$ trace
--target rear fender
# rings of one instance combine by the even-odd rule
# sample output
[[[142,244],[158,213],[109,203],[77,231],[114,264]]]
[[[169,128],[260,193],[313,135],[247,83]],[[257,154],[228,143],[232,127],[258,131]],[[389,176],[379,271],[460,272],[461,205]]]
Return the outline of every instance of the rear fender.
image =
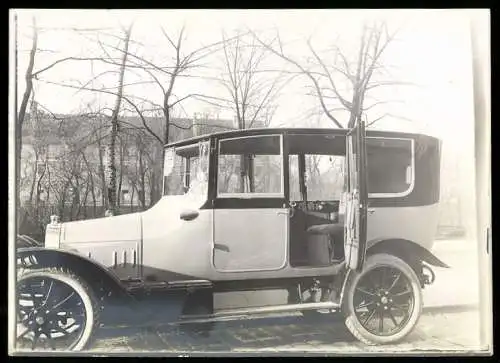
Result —
[[[98,289],[103,288],[103,293],[116,297],[131,297],[127,291],[125,286],[120,279],[104,266],[97,262],[79,254],[71,251],[65,250],[52,249],[41,247],[35,247],[31,248],[21,248],[17,250],[17,268],[28,269],[47,267],[63,267],[68,269],[83,279],[94,288],[96,293],[99,293]]]
[[[428,250],[415,242],[403,239],[385,239],[387,240],[372,241],[368,244],[367,255],[371,255],[377,253],[385,253],[392,254],[399,257],[408,262],[421,261],[425,262],[433,266],[444,268],[448,268],[451,267],[442,261]]]

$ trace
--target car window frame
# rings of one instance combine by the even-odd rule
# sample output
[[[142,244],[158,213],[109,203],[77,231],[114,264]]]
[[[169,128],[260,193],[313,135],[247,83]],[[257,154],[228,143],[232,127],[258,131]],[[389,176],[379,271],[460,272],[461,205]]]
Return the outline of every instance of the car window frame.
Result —
[[[410,162],[411,168],[411,177],[410,184],[406,190],[401,192],[372,193],[368,192],[368,198],[372,199],[389,198],[398,198],[405,197],[411,194],[415,187],[415,173],[416,175],[415,166],[415,140],[412,138],[383,137],[372,136],[370,137],[366,137],[366,141],[373,140],[399,140],[410,141],[410,148],[411,158]],[[369,170],[367,171],[368,183],[368,190],[370,187],[370,179]],[[367,156],[367,160],[368,166],[370,161],[369,156]],[[367,147],[368,150],[368,144]]]
[[[216,154],[215,183],[214,185],[216,198],[221,199],[230,199],[234,198],[241,199],[267,199],[265,198],[274,199],[279,198],[281,199],[285,198],[285,170],[284,135],[277,133],[275,134],[256,135],[233,137],[221,138],[217,139]],[[233,193],[220,193],[218,188],[219,186],[219,159],[221,155],[220,151],[222,142],[233,140],[255,138],[265,138],[268,137],[279,137],[280,143],[280,154],[281,166],[280,193],[252,193],[248,192],[246,193],[237,192]]]

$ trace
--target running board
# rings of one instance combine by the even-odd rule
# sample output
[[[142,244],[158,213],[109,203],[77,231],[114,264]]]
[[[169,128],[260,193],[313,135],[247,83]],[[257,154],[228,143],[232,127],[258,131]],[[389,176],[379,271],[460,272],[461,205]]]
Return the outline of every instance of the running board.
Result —
[[[182,315],[180,319],[184,320],[178,323],[184,323],[205,322],[212,321],[215,319],[229,317],[238,317],[250,315],[278,313],[308,310],[331,309],[336,309],[340,308],[340,304],[328,301],[328,302],[307,303],[297,304],[280,305],[274,306],[254,307],[224,310],[213,314],[203,315]]]

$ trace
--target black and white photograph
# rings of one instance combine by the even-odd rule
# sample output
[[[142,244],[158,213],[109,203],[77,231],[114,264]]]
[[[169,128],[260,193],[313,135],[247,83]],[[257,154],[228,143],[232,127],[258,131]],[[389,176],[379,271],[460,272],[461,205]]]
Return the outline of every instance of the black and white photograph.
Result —
[[[489,9],[128,9],[11,9],[9,16],[9,244],[8,332],[9,355],[210,356],[272,356],[493,355],[493,332],[491,218],[491,78]]]

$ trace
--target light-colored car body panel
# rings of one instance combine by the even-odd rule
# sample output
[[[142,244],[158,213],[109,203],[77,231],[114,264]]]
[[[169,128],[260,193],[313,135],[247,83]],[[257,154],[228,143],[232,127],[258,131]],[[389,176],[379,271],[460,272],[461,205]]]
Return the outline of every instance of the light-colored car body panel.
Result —
[[[199,210],[207,199],[194,196],[184,195],[182,196],[165,196],[154,206],[143,213],[143,230],[144,266],[143,277],[147,280],[161,280],[168,281],[174,279],[182,280],[183,276],[175,277],[175,273],[184,275],[188,278],[196,277],[207,278],[210,274],[211,239],[213,226],[213,210],[207,209]],[[195,211],[200,214],[193,220],[188,221],[180,219],[181,213],[187,211]]]
[[[196,278],[214,281],[322,275],[332,273],[332,267],[291,267],[288,262],[289,240],[289,218],[286,209],[200,209],[204,203],[203,198],[184,196],[165,196],[154,206],[145,212],[62,224],[61,247],[76,251],[99,262],[112,270],[121,278],[142,278],[153,281],[171,281]],[[368,217],[368,246],[379,240],[404,239],[414,242],[430,250],[434,239],[438,209],[438,203],[428,206],[371,208]],[[190,210],[198,211],[198,217],[189,221],[181,220],[180,213]],[[218,249],[216,245],[223,245],[230,250]]]
[[[215,270],[223,273],[238,272],[273,271],[282,269],[286,267],[288,258],[288,241],[289,217],[288,208],[267,208],[265,209],[222,209],[214,210],[214,237],[213,262]],[[219,244],[225,248],[218,248]]]
[[[140,277],[140,266],[142,259],[142,230],[141,213],[132,213],[132,214],[87,220],[69,222],[61,224],[60,243],[60,247],[63,249],[71,250],[76,252],[98,262],[113,271],[117,277],[124,279]]]
[[[369,208],[367,234],[368,235],[367,242],[368,247],[377,241],[392,239],[402,239],[414,242],[431,251],[437,229],[438,213],[438,203],[426,206],[410,207],[395,207]]]

